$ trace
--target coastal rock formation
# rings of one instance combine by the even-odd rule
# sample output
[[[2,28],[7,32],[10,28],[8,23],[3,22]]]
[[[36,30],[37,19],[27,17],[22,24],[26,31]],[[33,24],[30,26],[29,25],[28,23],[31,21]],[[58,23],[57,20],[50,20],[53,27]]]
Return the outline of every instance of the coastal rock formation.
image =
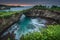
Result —
[[[6,19],[4,18],[0,19],[0,35],[8,28],[13,24],[19,20],[21,15],[23,14],[19,13],[16,13],[16,15],[14,14],[10,17]]]
[[[30,10],[25,12],[24,14],[29,17],[42,17],[47,19],[51,19],[59,23],[60,23],[60,12],[54,11],[44,10],[40,10],[34,9],[36,10]]]

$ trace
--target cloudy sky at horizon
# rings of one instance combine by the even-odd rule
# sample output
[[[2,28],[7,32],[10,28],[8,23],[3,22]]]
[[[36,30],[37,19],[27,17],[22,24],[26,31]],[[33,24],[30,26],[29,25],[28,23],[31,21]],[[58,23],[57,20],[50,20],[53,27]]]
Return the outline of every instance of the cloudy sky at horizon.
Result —
[[[32,4],[30,5],[34,4],[32,5],[41,4],[46,4],[50,5],[48,4],[55,5],[60,5],[60,0],[0,0],[0,4]]]

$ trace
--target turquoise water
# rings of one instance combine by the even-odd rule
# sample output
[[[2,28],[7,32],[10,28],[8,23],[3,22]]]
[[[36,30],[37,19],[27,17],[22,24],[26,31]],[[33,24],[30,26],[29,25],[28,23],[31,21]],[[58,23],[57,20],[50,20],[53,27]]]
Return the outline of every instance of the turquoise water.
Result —
[[[15,39],[19,40],[19,39],[21,36],[27,34],[25,33],[29,33],[35,31],[36,31],[40,32],[39,28],[44,28],[45,26],[46,20],[45,19],[37,18],[33,18],[27,17],[24,15],[22,15],[19,21],[10,27],[3,35],[6,35],[9,31],[10,33],[14,32],[15,36]]]
[[[33,18],[33,19],[29,17],[25,17],[23,14],[22,17],[19,19],[21,20],[16,23],[17,25],[13,26],[15,27],[16,26],[17,28],[15,32],[13,33],[16,34],[16,39],[19,39],[22,35],[26,35],[25,34],[30,32],[37,31],[39,32],[39,28],[45,27],[45,25],[44,25],[46,22],[46,20],[38,18]]]
[[[19,40],[20,37],[21,37],[22,35],[25,35],[26,33],[33,32],[33,31],[38,31],[38,32],[41,32],[39,31],[39,28],[42,28],[45,27],[46,20],[45,19],[41,19],[41,18],[30,18],[30,17],[26,17],[24,14],[21,16],[20,20],[16,23],[13,25],[9,29],[7,29],[7,31],[3,34],[3,36],[8,34],[8,32],[11,33],[13,32],[15,34],[15,38],[16,40]],[[23,10],[30,8],[31,7],[21,8],[21,9],[18,8],[17,9],[16,8],[11,8],[15,11],[17,10],[17,11],[22,9]],[[13,9],[16,9],[16,10]],[[17,9],[18,9],[18,10]]]

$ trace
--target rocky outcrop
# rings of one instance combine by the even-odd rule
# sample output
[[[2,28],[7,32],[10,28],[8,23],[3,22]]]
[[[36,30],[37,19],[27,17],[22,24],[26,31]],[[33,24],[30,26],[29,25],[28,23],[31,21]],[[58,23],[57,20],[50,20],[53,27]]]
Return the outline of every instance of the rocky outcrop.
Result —
[[[33,17],[41,17],[51,19],[59,23],[60,23],[60,12],[54,11],[44,10],[40,10],[34,9],[36,10],[31,10],[24,13],[26,16]]]
[[[10,17],[6,19],[4,18],[0,19],[0,36],[4,31],[8,30],[6,29],[8,28],[13,24],[19,20],[21,15],[23,15],[21,13],[18,13],[14,14]]]

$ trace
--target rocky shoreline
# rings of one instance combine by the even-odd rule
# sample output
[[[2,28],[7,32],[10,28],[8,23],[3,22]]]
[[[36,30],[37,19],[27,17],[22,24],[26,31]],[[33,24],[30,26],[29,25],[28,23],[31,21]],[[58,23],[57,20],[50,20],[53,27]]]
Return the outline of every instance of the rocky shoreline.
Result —
[[[40,17],[40,18],[44,18],[47,19],[48,21],[51,21],[51,23],[49,22],[47,24],[50,23],[50,24],[57,24],[57,23],[60,24],[60,12],[57,12],[57,11],[49,11],[49,10],[37,10],[37,9],[29,10],[29,11],[27,11],[24,13],[27,17]],[[52,20],[52,21],[51,20]]]

